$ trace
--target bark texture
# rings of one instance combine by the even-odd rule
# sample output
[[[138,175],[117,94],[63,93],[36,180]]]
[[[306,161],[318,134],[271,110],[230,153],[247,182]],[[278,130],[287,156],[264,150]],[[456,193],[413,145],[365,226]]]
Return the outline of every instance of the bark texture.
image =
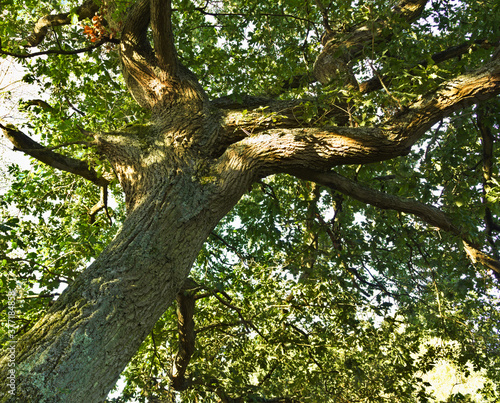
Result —
[[[132,127],[125,131],[95,134],[95,144],[112,164],[126,196],[128,215],[119,234],[96,261],[65,291],[45,317],[22,338],[16,347],[17,376],[16,395],[2,394],[1,402],[102,402],[126,365],[159,318],[177,298],[186,311],[179,310],[179,327],[188,341],[192,326],[182,318],[189,318],[194,301],[189,293],[178,296],[202,244],[219,221],[235,204],[253,181],[270,174],[283,172],[333,186],[366,202],[375,199],[422,217],[432,216],[431,222],[460,233],[456,228],[434,209],[369,193],[327,174],[337,165],[378,161],[404,155],[429,127],[457,109],[491,98],[500,93],[500,60],[498,56],[483,67],[449,81],[394,116],[382,125],[369,128],[335,127],[304,128],[291,111],[299,106],[295,103],[277,106],[270,119],[258,111],[258,106],[275,104],[269,99],[249,98],[243,101],[252,105],[250,114],[242,115],[241,108],[249,105],[235,105],[223,100],[210,102],[193,74],[179,62],[173,42],[170,1],[141,0],[131,9],[123,30],[120,49],[124,77],[130,91],[140,105],[153,111],[150,125]],[[74,165],[72,160],[60,160],[28,141],[19,132],[3,128],[16,141],[26,141],[19,148],[32,150],[32,155],[62,169]],[[399,12],[407,21],[417,18],[426,1],[403,1]],[[361,52],[360,43],[373,40],[372,36],[360,28],[352,33],[350,51],[352,56]],[[177,358],[178,369],[184,371],[193,347],[185,343]],[[83,164],[70,171],[94,182],[100,180]],[[8,357],[3,357],[0,375],[0,389],[6,386]],[[334,40],[330,38],[321,57],[333,56]],[[146,37],[149,25],[152,30],[154,50]],[[178,388],[182,388],[183,373],[178,373]],[[477,261],[483,257],[474,251],[470,252]]]

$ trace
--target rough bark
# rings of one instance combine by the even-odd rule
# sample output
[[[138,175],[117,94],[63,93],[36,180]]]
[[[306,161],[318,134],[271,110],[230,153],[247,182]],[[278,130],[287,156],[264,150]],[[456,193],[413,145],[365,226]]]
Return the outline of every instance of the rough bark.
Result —
[[[114,164],[126,193],[129,214],[120,233],[101,256],[93,263],[57,301],[52,310],[19,342],[17,352],[17,396],[9,401],[25,401],[98,402],[103,400],[124,367],[160,316],[174,300],[199,250],[212,229],[234,204],[249,185],[253,177],[245,175],[246,167],[238,161],[238,172],[225,169],[233,163],[229,160],[223,161],[218,178],[211,176],[201,159],[180,147],[173,153],[170,149],[180,131],[159,132],[157,126],[150,126],[133,133],[109,135],[99,139],[103,151],[107,152]],[[144,142],[140,143],[135,137],[143,136]],[[175,123],[185,126],[184,119]],[[148,148],[147,141],[156,146]]]
[[[482,68],[445,83],[380,126],[369,128],[325,127],[305,128],[288,113],[277,114],[269,120],[256,113],[240,123],[236,118],[238,111],[230,111],[219,102],[210,103],[193,74],[179,62],[173,47],[170,19],[170,1],[141,0],[130,12],[122,34],[120,52],[126,84],[139,104],[153,112],[151,125],[133,127],[126,131],[95,134],[95,142],[100,152],[107,156],[117,175],[126,197],[128,215],[119,234],[107,248],[61,296],[44,318],[19,341],[16,347],[16,395],[3,394],[2,402],[102,402],[124,368],[158,319],[175,300],[203,243],[222,217],[231,209],[253,181],[270,174],[284,172],[299,176],[306,172],[323,173],[340,164],[373,162],[404,155],[429,127],[457,109],[491,98],[500,93],[500,59],[496,58]],[[8,357],[3,357],[0,375],[0,388],[6,387]],[[154,51],[150,46],[145,32],[152,24]],[[189,350],[179,355],[179,362],[189,358]],[[33,156],[40,159],[46,150],[42,150]],[[422,1],[405,3],[426,4]]]

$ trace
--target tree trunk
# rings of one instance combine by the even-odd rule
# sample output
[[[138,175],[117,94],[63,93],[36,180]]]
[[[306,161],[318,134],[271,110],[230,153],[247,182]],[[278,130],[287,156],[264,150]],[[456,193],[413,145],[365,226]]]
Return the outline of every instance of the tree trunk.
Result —
[[[102,254],[62,295],[48,314],[18,344],[16,354],[16,396],[2,401],[53,402],[102,402],[120,374],[158,319],[172,303],[184,282],[197,255],[209,233],[248,187],[249,182],[242,176],[228,186],[226,182],[207,176],[202,162],[188,153],[176,153],[174,164],[172,152],[163,153],[161,145],[140,154],[128,138],[128,144],[121,148],[114,161],[126,192],[129,214],[120,233]],[[155,134],[156,128],[151,127],[139,134],[144,138],[154,139],[158,143],[163,136]],[[112,141],[119,145],[124,136],[116,135],[110,141],[103,142],[102,148],[110,153]],[[127,154],[130,161],[124,162]]]

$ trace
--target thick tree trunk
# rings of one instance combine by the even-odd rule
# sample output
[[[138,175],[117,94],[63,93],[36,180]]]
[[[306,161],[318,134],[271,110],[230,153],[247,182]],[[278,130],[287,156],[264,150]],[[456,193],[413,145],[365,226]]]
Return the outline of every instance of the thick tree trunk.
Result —
[[[59,298],[51,311],[22,340],[16,348],[16,396],[1,401],[18,402],[102,402],[120,374],[158,319],[176,298],[203,243],[212,229],[236,202],[248,186],[251,177],[238,173],[239,181],[233,181],[207,176],[201,159],[177,151],[175,163],[172,152],[165,154],[162,145],[149,149],[142,144],[143,152],[139,154],[131,139],[120,148],[123,135],[116,135],[110,140],[102,140],[102,147],[111,155],[111,143],[114,139],[114,164],[118,168],[127,196],[127,202],[130,213],[117,237],[101,256]],[[158,144],[161,140],[172,139],[172,132],[167,136],[155,134],[156,129],[152,127],[140,133],[143,138]],[[179,130],[174,137],[181,136]]]

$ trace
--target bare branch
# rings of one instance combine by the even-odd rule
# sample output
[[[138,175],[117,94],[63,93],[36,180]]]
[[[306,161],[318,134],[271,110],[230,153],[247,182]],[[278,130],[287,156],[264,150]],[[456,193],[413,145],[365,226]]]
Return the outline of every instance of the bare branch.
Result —
[[[113,39],[108,37],[103,37],[98,41],[93,44],[88,46],[84,48],[68,50],[56,49],[49,49],[49,50],[30,53],[16,53],[5,51],[0,49],[0,54],[15,57],[21,59],[25,59],[39,56],[48,55],[74,55],[82,53],[90,52],[98,48],[107,43],[113,43],[117,44],[121,42],[117,39]]]
[[[484,253],[479,250],[475,247],[464,240],[463,242],[465,251],[470,259],[473,263],[479,263],[490,269],[495,273],[496,277],[500,280],[500,262],[497,260],[490,257]]]
[[[110,225],[112,224],[112,220],[108,210],[108,192],[107,185],[105,185],[100,187],[100,199],[98,203],[97,203],[90,209],[89,214],[89,220],[91,224],[95,222],[95,217],[98,212],[103,209],[105,210],[107,218],[108,218]]]
[[[21,132],[9,125],[6,126],[0,123],[0,127],[3,131],[5,135],[11,142],[14,146],[16,150],[21,151],[54,168],[78,175],[90,181],[99,186],[106,186],[109,182],[103,177],[98,176],[98,174],[84,162],[55,152],[47,149]]]
[[[424,9],[426,4],[429,0],[401,0],[398,4],[394,9],[395,13],[401,16],[405,21],[412,22],[419,18]]]

